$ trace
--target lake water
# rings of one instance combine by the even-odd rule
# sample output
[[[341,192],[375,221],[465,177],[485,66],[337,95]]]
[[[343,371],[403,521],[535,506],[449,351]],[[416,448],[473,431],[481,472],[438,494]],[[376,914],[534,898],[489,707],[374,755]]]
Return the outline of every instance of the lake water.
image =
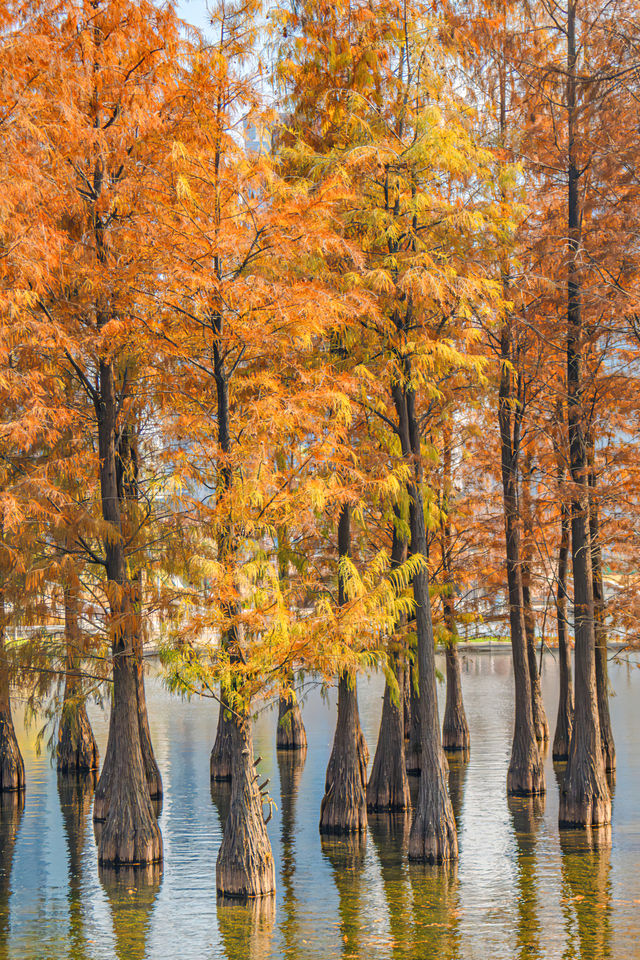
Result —
[[[275,748],[275,710],[263,710],[255,723],[254,745],[278,808],[268,828],[277,863],[277,901],[251,907],[216,903],[215,865],[228,789],[210,790],[209,755],[215,731],[217,706],[209,700],[183,701],[168,694],[157,679],[147,681],[152,735],[166,790],[160,820],[166,857],[161,876],[99,876],[91,815],[91,795],[61,786],[47,756],[35,754],[35,730],[25,731],[17,703],[16,724],[27,772],[26,805],[21,813],[5,803],[0,807],[0,959],[133,960],[307,958],[495,960],[640,958],[640,675],[635,662],[611,664],[612,716],[619,763],[613,808],[612,844],[595,851],[586,849],[579,835],[558,836],[558,782],[549,756],[546,763],[548,793],[544,806],[507,800],[505,791],[513,710],[513,681],[509,655],[499,652],[463,654],[463,690],[472,739],[470,762],[451,765],[450,788],[458,821],[460,857],[457,867],[447,870],[410,865],[406,859],[407,824],[404,818],[371,817],[366,843],[322,842],[317,825],[335,719],[335,689],[324,698],[318,687],[310,689],[303,710],[310,746],[303,766],[278,758]],[[374,676],[359,678],[361,719],[373,755],[381,708],[382,678]],[[553,731],[558,685],[555,661],[546,655],[542,691]],[[107,717],[93,707],[90,714],[103,756],[107,731]]]

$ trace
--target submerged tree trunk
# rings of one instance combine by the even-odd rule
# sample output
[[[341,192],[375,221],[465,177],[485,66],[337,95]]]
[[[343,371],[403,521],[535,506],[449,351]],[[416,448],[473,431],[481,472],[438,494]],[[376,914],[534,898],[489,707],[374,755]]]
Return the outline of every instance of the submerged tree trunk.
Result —
[[[569,512],[564,502],[561,506],[561,537],[558,562],[556,609],[557,613],[559,672],[559,692],[558,711],[552,753],[554,761],[567,761],[573,723],[574,701],[571,662],[569,643],[569,628],[567,616],[567,580],[570,533],[570,521]]]
[[[404,810],[410,806],[410,796],[405,762],[404,731],[405,693],[404,689],[405,671],[404,659],[397,650],[391,650],[389,656],[397,685],[397,699],[387,677],[385,688],[379,734],[370,778],[366,790],[367,809],[371,811],[394,810]],[[400,535],[394,522],[391,556],[391,569],[398,568],[406,559],[407,547],[406,538]],[[392,636],[390,643],[395,644]]]
[[[541,691],[540,676],[536,652],[535,619],[531,595],[531,579],[532,547],[534,536],[530,486],[532,469],[531,459],[528,455],[524,468],[522,480],[522,513],[525,535],[521,548],[521,572],[524,621],[531,692],[533,720],[536,737],[539,743],[546,743],[549,739],[549,727]]]
[[[599,516],[596,488],[595,454],[592,438],[590,439],[588,456],[590,461],[589,478],[589,530],[590,534],[594,603],[595,655],[596,683],[601,744],[605,769],[610,778],[615,777],[616,763],[616,755],[610,715],[609,702],[607,635],[605,623],[605,608]]]
[[[5,627],[6,629],[4,590],[0,589],[0,792],[22,792],[25,788],[25,774],[23,760],[18,745],[13,723],[10,701],[10,673],[5,644]]]
[[[409,838],[408,853],[410,859],[438,863],[457,859],[458,851],[456,825],[447,787],[447,765],[441,743],[436,684],[435,649],[429,592],[429,583],[427,567],[427,545],[422,488],[423,477],[420,433],[415,407],[415,394],[411,385],[411,367],[409,357],[403,357],[403,383],[397,382],[391,387],[398,420],[398,430],[403,458],[412,471],[407,485],[410,507],[411,553],[422,558],[422,564],[413,577],[413,593],[415,602],[419,693],[421,772],[418,796]]]
[[[79,638],[77,599],[72,589],[66,585],[64,592],[65,615],[66,657],[66,672],[63,702],[58,734],[58,741],[56,755],[58,771],[63,774],[84,774],[99,768],[99,754],[82,695],[81,673],[79,667]]]
[[[276,745],[278,750],[290,750],[294,751],[307,750],[307,738],[300,707],[294,689],[290,685],[287,690],[281,692],[279,699],[279,705],[276,738]],[[292,676],[290,682],[294,681]]]
[[[338,713],[332,751],[326,772],[325,791],[322,801],[319,828],[321,833],[346,833],[366,831],[367,822],[366,809],[366,790],[368,753],[359,718],[355,677],[345,671],[340,675],[338,687]],[[340,558],[349,557],[351,548],[351,513],[349,504],[345,504],[341,511],[338,530],[338,553]],[[347,601],[343,573],[338,571],[338,603],[341,607]]]
[[[571,480],[573,484],[571,499],[571,544],[574,585],[575,635],[575,699],[574,720],[565,777],[560,795],[559,820],[561,826],[582,827],[609,824],[611,817],[611,801],[602,756],[595,673],[594,601],[588,516],[588,465],[583,406],[583,323],[581,306],[579,269],[580,243],[579,163],[575,139],[576,103],[576,75],[575,0],[570,0],[567,21],[567,84],[569,175],[568,214],[569,250],[568,267],[567,354],[568,419]]]
[[[216,885],[219,896],[232,898],[253,898],[275,893],[275,864],[262,813],[262,799],[257,781],[258,777],[254,764],[250,720],[233,713],[230,720],[234,761],[230,810],[224,829],[223,841],[219,849],[216,867]]]
[[[118,488],[116,442],[118,432],[116,421],[120,404],[116,393],[113,361],[101,359],[99,370],[99,393],[95,401],[98,424],[101,493],[103,518],[112,530],[104,539],[108,596],[111,616],[113,684],[112,724],[110,732],[113,765],[106,818],[100,839],[98,855],[100,864],[149,864],[162,860],[162,838],[153,812],[146,779],[140,734],[135,647],[135,634],[137,622],[135,588],[128,578],[124,547],[120,492]]]

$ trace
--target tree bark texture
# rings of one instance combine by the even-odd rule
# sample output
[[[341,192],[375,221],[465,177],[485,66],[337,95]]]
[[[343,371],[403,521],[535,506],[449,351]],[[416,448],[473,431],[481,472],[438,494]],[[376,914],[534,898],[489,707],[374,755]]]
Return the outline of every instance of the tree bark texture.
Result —
[[[542,696],[536,648],[536,628],[531,593],[531,571],[533,556],[533,545],[534,535],[530,485],[532,469],[531,459],[528,455],[524,468],[522,480],[522,516],[524,528],[524,539],[521,546],[521,570],[523,605],[523,611],[532,702],[533,720],[537,741],[545,744],[549,739],[549,726]]]
[[[410,668],[409,686],[410,716],[410,726],[405,751],[405,762],[407,774],[411,776],[419,776],[421,768],[420,712],[419,707],[418,672],[416,663],[411,663]]]
[[[390,665],[397,683],[397,701],[394,697],[388,677],[385,684],[382,713],[377,744],[371,774],[366,790],[367,810],[380,811],[406,810],[410,805],[410,796],[406,770],[404,745],[405,679],[405,660],[396,646],[396,640],[391,636],[389,653]],[[406,562],[407,552],[406,538],[399,533],[394,522],[391,555],[391,570]]]
[[[332,751],[327,768],[324,794],[321,805],[319,829],[321,833],[349,833],[366,831],[367,824],[366,805],[366,792],[368,751],[360,724],[355,677],[345,671],[339,676],[338,691],[338,713]],[[338,529],[338,558],[350,556],[351,548],[351,509],[346,503],[341,510]],[[338,579],[338,603],[341,607],[346,601],[346,593],[343,575],[339,570]]]
[[[393,666],[398,685],[399,697],[395,702],[390,684],[386,680],[379,734],[370,777],[366,789],[366,801],[368,811],[393,811],[407,809],[410,805],[410,795],[405,763],[403,719],[404,691],[404,664],[395,656]]]
[[[446,700],[443,724],[443,748],[449,752],[459,752],[468,757],[470,746],[470,735],[463,702],[460,663],[457,646],[457,633],[454,602],[455,582],[452,559],[452,543],[450,513],[453,508],[452,493],[452,450],[450,426],[448,422],[443,431],[443,479],[442,508],[444,512],[444,518],[441,524],[441,547],[444,587],[442,599],[444,624],[447,634],[445,649],[446,673]]]
[[[262,799],[257,781],[258,777],[254,764],[250,720],[233,713],[231,717],[234,765],[231,792],[231,804],[216,864],[216,884],[218,894],[224,897],[242,899],[265,896],[275,892],[275,864],[262,813]]]
[[[118,402],[112,361],[102,359],[99,368],[99,394],[96,399],[100,464],[100,483],[103,519],[113,530],[104,541],[108,595],[111,617],[113,680],[112,726],[110,732],[113,765],[106,818],[101,834],[98,851],[99,862],[104,865],[150,864],[162,861],[162,839],[153,811],[147,783],[140,737],[137,666],[134,647],[137,616],[134,609],[135,591],[127,576],[122,529],[121,498],[118,488],[116,447]]]
[[[82,685],[79,661],[80,656],[77,599],[72,588],[68,586],[64,590],[65,612],[66,657],[66,670],[64,696],[58,734],[58,740],[56,756],[58,773],[71,775],[82,774],[97,770],[99,766],[99,754],[82,695]]]
[[[616,763],[616,754],[610,715],[609,702],[607,635],[605,621],[606,611],[604,593],[602,553],[597,495],[597,480],[595,466],[595,452],[591,441],[588,454],[590,462],[589,477],[589,524],[591,551],[594,603],[595,655],[596,683],[601,742],[605,771],[611,780],[615,777]]]
[[[411,370],[409,358],[403,357],[403,382],[394,384],[392,390],[398,421],[398,430],[403,458],[412,469],[407,486],[410,508],[411,553],[424,561],[414,576],[413,585],[416,619],[421,761],[421,772],[418,796],[409,838],[408,855],[410,859],[435,863],[458,859],[458,850],[456,826],[447,786],[447,766],[441,742],[436,683],[435,648],[429,591],[427,563],[427,545],[422,488],[423,475],[420,432],[415,407],[415,394],[411,385]]]
[[[290,687],[288,691],[280,693],[276,738],[276,745],[278,750],[304,751],[307,747],[307,738],[300,707],[294,690]]]
[[[319,830],[322,834],[343,834],[366,831],[367,825],[366,791],[367,777],[367,766],[362,747],[363,736],[360,725],[355,677],[345,671],[340,676],[338,688],[338,713],[332,751],[327,770],[324,794],[321,805]]]
[[[561,526],[561,536],[558,561],[556,608],[558,633],[559,690],[558,713],[552,751],[554,761],[567,761],[573,722],[574,700],[571,660],[569,641],[569,626],[567,616],[567,586],[568,558],[570,542],[570,518],[568,508],[562,503]]]
[[[576,140],[576,75],[575,0],[571,0],[568,7],[567,30],[567,85],[569,189],[568,194],[568,231],[569,235],[567,337],[567,403],[571,478],[573,485],[571,496],[571,544],[574,585],[575,637],[575,699],[574,720],[565,776],[560,794],[559,823],[566,827],[585,827],[609,824],[611,817],[611,802],[602,755],[595,672],[594,604],[589,528],[588,467],[583,404],[583,326],[578,259],[580,248],[580,179]]]
[[[507,778],[507,792],[511,795],[533,795],[545,792],[544,773],[534,726],[531,689],[531,677],[527,650],[521,572],[521,561],[517,485],[517,468],[520,445],[520,435],[523,406],[521,402],[514,408],[510,364],[512,348],[512,321],[510,317],[504,322],[501,334],[501,371],[498,412],[501,447],[501,467],[506,545],[506,561],[510,624],[515,690],[515,721],[511,755]]]
[[[227,707],[227,703],[221,686],[220,704],[217,725],[216,736],[210,757],[210,780],[220,782],[232,780],[232,763],[233,729],[232,717]]]

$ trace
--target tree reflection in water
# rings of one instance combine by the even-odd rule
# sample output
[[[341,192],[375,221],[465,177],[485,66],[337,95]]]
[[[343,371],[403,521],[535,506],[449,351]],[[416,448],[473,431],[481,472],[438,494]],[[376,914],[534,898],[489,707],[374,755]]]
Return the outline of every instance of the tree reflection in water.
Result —
[[[560,838],[565,915],[567,922],[567,948],[563,956],[568,960],[604,960],[614,957],[611,951],[611,827],[589,830],[561,831]],[[575,946],[575,938],[572,934],[574,916],[579,949],[577,955],[571,947],[571,941]]]
[[[277,750],[277,758],[280,780],[281,850],[281,878],[283,893],[283,906],[284,916],[281,921],[281,927],[284,945],[284,956],[289,960],[295,960],[298,956],[298,944],[299,934],[296,913],[297,902],[294,878],[296,865],[295,854],[295,809],[307,752],[305,748],[301,750]]]
[[[361,941],[365,933],[361,920],[362,874],[366,852],[366,834],[357,833],[341,836],[321,835],[322,855],[331,865],[334,882],[338,893],[339,932],[342,943],[341,954],[343,958],[360,958],[362,954]]]
[[[11,872],[14,848],[23,813],[25,796],[24,790],[17,792],[0,792],[0,957],[8,956],[8,945],[10,921]]]
[[[86,946],[86,934],[83,921],[82,872],[82,862],[88,825],[96,782],[96,774],[93,770],[85,775],[62,776],[58,775],[57,785],[68,855],[68,879],[67,898],[69,914],[69,960],[83,960],[87,957]]]
[[[113,929],[115,941],[115,954],[118,960],[144,960],[147,956],[146,944],[153,910],[162,879],[162,863],[142,866],[121,866],[117,868],[98,866],[99,877],[106,894],[111,909]]]
[[[406,864],[406,854],[411,823],[411,811],[400,811],[396,813],[369,813],[369,825],[370,835],[377,854],[389,919],[389,941],[384,945],[389,951],[388,956],[394,960],[407,957],[407,951],[413,939],[412,896]]]
[[[517,899],[518,918],[515,934],[516,956],[526,960],[543,960],[540,946],[540,926],[537,883],[535,873],[536,861],[535,857],[536,835],[544,813],[545,803],[545,795],[532,797],[508,797],[508,805],[516,841]]]
[[[409,862],[409,874],[413,897],[414,931],[412,950],[409,955],[412,959],[447,960],[463,960],[460,950],[460,919],[461,913],[458,881],[457,862],[440,865],[424,864]]]

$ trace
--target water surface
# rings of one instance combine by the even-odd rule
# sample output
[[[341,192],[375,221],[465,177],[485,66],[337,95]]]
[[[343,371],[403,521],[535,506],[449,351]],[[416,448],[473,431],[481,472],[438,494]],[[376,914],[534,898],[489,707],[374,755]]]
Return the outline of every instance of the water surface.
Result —
[[[611,846],[589,851],[577,834],[559,837],[557,775],[548,755],[546,765],[548,793],[544,804],[507,800],[505,789],[513,710],[513,682],[509,655],[500,652],[463,654],[463,690],[472,739],[471,761],[451,764],[450,787],[459,829],[460,863],[447,870],[410,865],[405,857],[408,823],[405,817],[372,816],[366,843],[322,841],[316,826],[335,721],[335,691],[310,690],[303,709],[310,747],[303,765],[276,755],[274,710],[263,710],[256,720],[254,738],[277,810],[268,828],[276,860],[278,889],[276,901],[250,907],[216,904],[215,862],[229,796],[225,786],[210,790],[209,758],[218,710],[210,700],[183,701],[167,693],[158,679],[148,680],[148,701],[152,735],[166,791],[160,820],[166,856],[162,872],[99,875],[91,815],[91,790],[60,784],[47,756],[35,754],[35,729],[25,731],[17,705],[16,726],[26,766],[28,788],[24,810],[4,801],[0,806],[0,960],[112,960],[130,960],[306,958],[495,960],[571,958],[623,960],[640,957],[640,674],[635,663],[611,664],[612,716],[618,759]],[[382,703],[382,677],[370,676],[358,681],[362,722],[373,755]],[[555,661],[546,655],[542,691],[553,731],[558,681]],[[108,718],[94,707],[90,717],[103,755]]]

